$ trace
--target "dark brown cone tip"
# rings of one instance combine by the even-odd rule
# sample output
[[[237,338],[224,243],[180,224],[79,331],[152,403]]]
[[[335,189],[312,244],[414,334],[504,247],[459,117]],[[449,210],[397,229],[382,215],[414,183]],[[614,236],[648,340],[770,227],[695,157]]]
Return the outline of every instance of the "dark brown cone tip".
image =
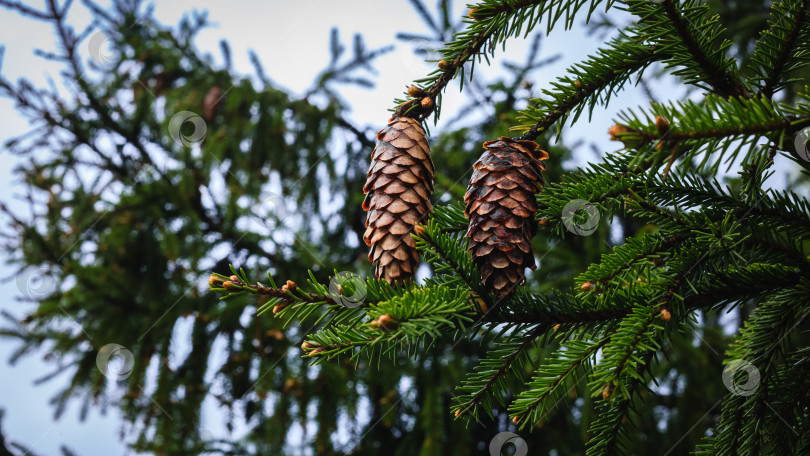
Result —
[[[398,117],[390,120],[387,126],[378,132],[376,145],[371,157],[371,163],[364,189],[366,196],[362,208],[367,211],[366,229],[364,240],[370,247],[369,260],[375,264],[375,275],[392,283],[405,283],[412,279],[419,264],[419,257],[415,241],[410,235],[417,224],[424,221],[425,217],[433,209],[429,201],[433,191],[433,179],[434,167],[425,133],[419,121],[406,117]]]
[[[485,142],[483,146],[486,150],[474,165],[474,170],[464,200],[466,204],[465,214],[469,220],[467,235],[470,239],[470,249],[474,261],[478,266],[482,281],[498,298],[509,297],[524,279],[525,267],[536,268],[531,243],[536,230],[534,219],[537,211],[536,194],[541,193],[544,182],[541,172],[547,170],[542,160],[548,159],[548,154],[532,141],[502,137],[497,140]]]

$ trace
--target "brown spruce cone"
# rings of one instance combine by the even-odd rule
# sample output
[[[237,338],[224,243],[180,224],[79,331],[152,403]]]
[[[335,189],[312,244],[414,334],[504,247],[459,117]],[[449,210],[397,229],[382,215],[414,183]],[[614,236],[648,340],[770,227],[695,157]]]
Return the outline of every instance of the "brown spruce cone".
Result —
[[[490,291],[500,298],[510,296],[523,280],[525,267],[536,269],[531,241],[536,231],[535,216],[538,208],[535,196],[542,190],[544,182],[541,172],[547,169],[541,161],[548,158],[548,154],[532,141],[502,137],[497,140],[483,143],[486,151],[474,165],[474,170],[464,200],[467,205],[465,213],[469,220],[468,235],[473,259],[478,266],[482,281]]]
[[[375,274],[391,283],[403,283],[409,281],[415,273],[419,263],[419,256],[415,242],[411,235],[417,223],[424,221],[425,215],[433,210],[429,200],[433,190],[433,179],[434,167],[425,133],[418,121],[407,117],[394,118],[377,135],[377,143],[372,155],[368,178],[363,190],[366,194],[362,209],[368,211],[364,240],[370,247],[369,260],[376,265]]]

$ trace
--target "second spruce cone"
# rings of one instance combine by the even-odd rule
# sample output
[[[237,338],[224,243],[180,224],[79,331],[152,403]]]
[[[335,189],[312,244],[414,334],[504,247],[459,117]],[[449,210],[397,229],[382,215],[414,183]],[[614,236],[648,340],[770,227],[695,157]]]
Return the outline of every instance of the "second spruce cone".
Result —
[[[536,230],[535,216],[537,211],[536,195],[542,190],[544,182],[541,172],[547,169],[541,161],[548,158],[548,154],[532,141],[501,137],[500,139],[484,143],[485,152],[474,165],[474,170],[464,200],[466,204],[465,214],[469,220],[468,235],[473,259],[479,269],[482,281],[490,291],[500,298],[510,296],[523,280],[525,267],[536,268],[531,242]]]
[[[419,264],[419,256],[412,234],[414,228],[432,209],[429,199],[433,191],[433,179],[434,167],[425,133],[418,121],[407,117],[393,118],[377,135],[377,143],[373,152],[367,181],[363,189],[366,195],[362,208],[367,211],[366,229],[364,240],[370,247],[369,260],[376,265],[375,274],[391,283],[403,283],[411,280]]]

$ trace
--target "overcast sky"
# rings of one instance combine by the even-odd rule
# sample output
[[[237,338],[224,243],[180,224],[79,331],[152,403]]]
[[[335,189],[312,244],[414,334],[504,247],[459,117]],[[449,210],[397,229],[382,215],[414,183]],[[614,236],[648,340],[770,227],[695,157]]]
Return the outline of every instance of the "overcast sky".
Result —
[[[362,34],[369,49],[396,43],[395,51],[377,60],[375,66],[379,71],[374,89],[347,88],[340,93],[354,102],[351,117],[356,124],[381,127],[389,116],[387,111],[392,102],[412,80],[425,76],[432,68],[413,57],[413,45],[395,41],[395,33],[402,31],[426,33],[427,29],[408,2],[341,1],[283,1],[233,0],[227,1],[159,1],[156,8],[156,18],[166,24],[176,24],[184,13],[193,8],[210,11],[209,17],[216,26],[202,32],[195,43],[199,49],[213,54],[217,62],[222,62],[218,43],[223,38],[230,42],[235,70],[248,74],[253,72],[248,59],[248,49],[256,51],[272,81],[296,93],[305,91],[328,61],[328,40],[331,27],[337,26],[346,44],[355,32]],[[82,456],[127,454],[120,440],[121,421],[115,409],[102,416],[94,409],[84,423],[78,422],[80,403],[75,400],[59,422],[52,422],[53,409],[48,403],[65,375],[42,385],[33,385],[33,380],[51,371],[55,366],[41,361],[41,354],[24,358],[12,368],[6,362],[16,343],[0,340],[0,377],[2,384],[0,407],[7,410],[3,428],[10,439],[28,445],[39,455],[56,455],[60,445],[65,444]],[[13,81],[24,76],[40,86],[46,85],[48,76],[58,81],[59,66],[33,56],[34,48],[54,50],[54,33],[44,24],[21,18],[17,13],[0,9],[0,42],[6,47],[2,73]],[[587,37],[580,25],[568,33],[558,28],[544,43],[540,58],[563,53],[561,60],[531,75],[536,87],[545,87],[573,62],[596,50],[602,43],[593,37]],[[609,111],[598,111],[591,124],[584,117],[567,138],[569,144],[580,138],[599,144],[603,151],[617,150],[616,144],[607,142],[607,130],[619,109],[644,103],[640,90],[631,87],[617,98]],[[0,99],[0,142],[28,131],[26,121],[18,116],[9,99]],[[492,67],[477,66],[476,72],[485,78],[501,74],[503,60],[523,61],[528,47],[526,41],[518,39],[509,42],[509,52],[497,54]],[[13,279],[0,284],[0,308],[20,317],[28,308],[13,299],[20,294]],[[10,195],[19,193],[19,182],[12,181],[10,156],[6,150],[0,150],[4,166],[0,167],[0,188],[3,202],[10,202]],[[215,436],[224,436],[223,418],[210,407],[204,415],[204,424]],[[451,85],[444,98],[443,119],[449,119],[460,103],[457,85]],[[75,2],[69,20],[77,26],[86,25],[91,17],[80,3]],[[574,151],[580,162],[593,160],[598,157],[586,146]],[[659,95],[674,93],[669,85],[654,88]],[[9,277],[13,271],[4,264],[0,267],[0,277]],[[28,4],[43,8],[44,1],[28,0]],[[467,10],[458,2],[456,11],[460,16]]]

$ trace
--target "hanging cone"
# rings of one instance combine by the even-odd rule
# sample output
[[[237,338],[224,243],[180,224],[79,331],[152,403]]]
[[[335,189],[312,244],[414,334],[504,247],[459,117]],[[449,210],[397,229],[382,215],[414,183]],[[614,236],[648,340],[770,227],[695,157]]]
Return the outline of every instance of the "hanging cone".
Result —
[[[372,155],[368,178],[363,190],[366,194],[362,209],[367,211],[366,229],[364,240],[370,247],[369,260],[376,265],[375,274],[391,283],[409,281],[414,275],[419,263],[419,256],[415,242],[411,235],[417,223],[424,222],[426,214],[433,211],[429,199],[433,191],[433,179],[434,167],[425,133],[418,121],[407,117],[394,118],[377,135],[377,143]]]
[[[532,141],[502,137],[497,140],[484,143],[485,152],[474,165],[474,170],[464,200],[466,204],[465,214],[469,220],[467,235],[470,239],[470,249],[474,261],[478,266],[482,281],[490,291],[500,298],[510,296],[524,279],[525,267],[536,269],[531,242],[536,230],[535,217],[537,210],[536,196],[542,189],[544,182],[541,172],[547,169],[541,161],[548,158],[548,154]]]

